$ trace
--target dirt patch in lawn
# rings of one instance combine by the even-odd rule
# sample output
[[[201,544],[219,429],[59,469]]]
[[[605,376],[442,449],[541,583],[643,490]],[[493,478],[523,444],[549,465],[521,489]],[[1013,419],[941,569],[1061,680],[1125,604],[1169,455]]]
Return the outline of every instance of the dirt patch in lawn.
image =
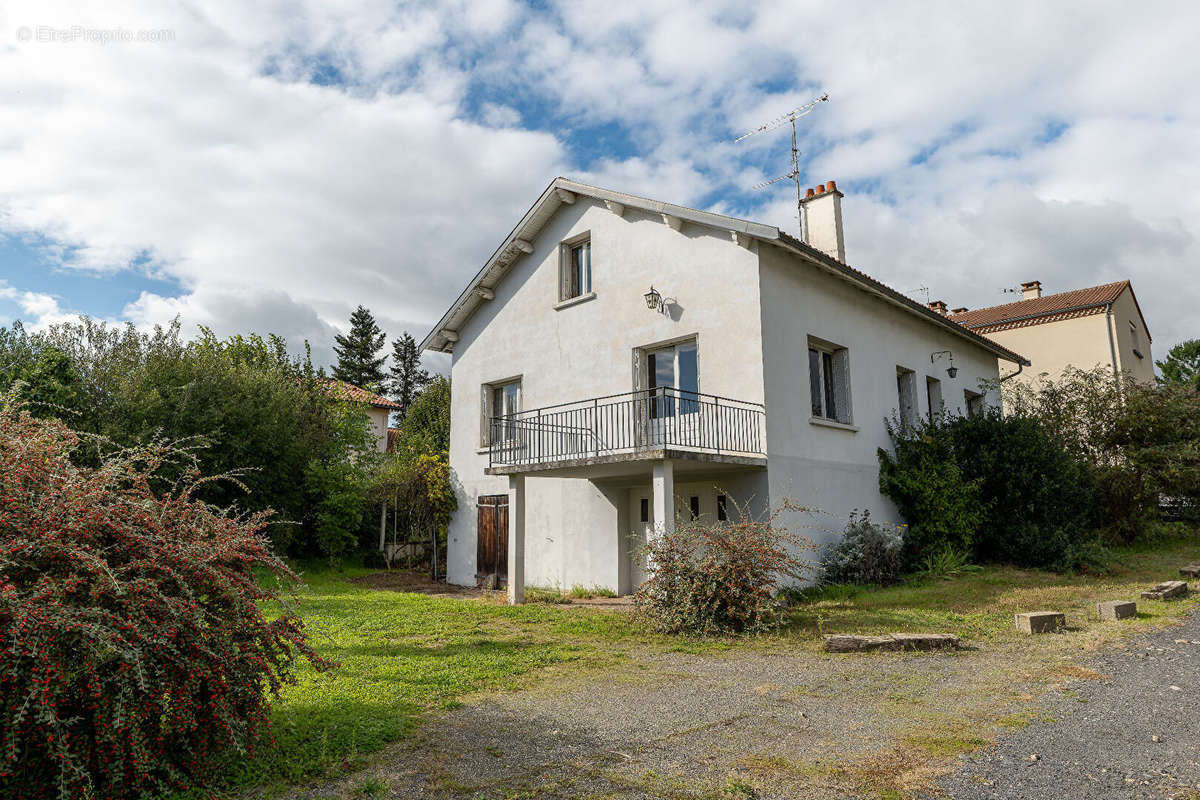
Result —
[[[398,569],[370,573],[347,579],[352,583],[372,589],[423,594],[432,596],[461,598],[482,597],[489,593],[481,589],[454,585],[431,579],[428,574],[411,570],[402,570]]]

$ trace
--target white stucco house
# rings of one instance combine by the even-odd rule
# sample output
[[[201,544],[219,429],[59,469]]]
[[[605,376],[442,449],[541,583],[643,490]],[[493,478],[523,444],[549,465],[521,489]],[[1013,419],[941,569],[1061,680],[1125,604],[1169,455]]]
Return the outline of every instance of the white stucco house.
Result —
[[[819,542],[836,535],[850,511],[868,509],[880,520],[896,519],[895,507],[879,493],[877,448],[890,446],[884,418],[949,410],[965,414],[999,399],[981,390],[981,381],[998,379],[1000,362],[1025,363],[1021,356],[884,285],[845,263],[840,194],[833,182],[810,190],[804,204],[805,242],[773,226],[696,210],[556,178],[469,282],[420,347],[452,355],[451,467],[459,504],[448,533],[448,579],[457,584],[507,582],[510,600],[521,601],[525,585],[604,586],[625,595],[645,578],[636,555],[640,541],[674,525],[677,513],[724,519],[739,505],[759,514],[787,499],[821,511],[782,521]]]

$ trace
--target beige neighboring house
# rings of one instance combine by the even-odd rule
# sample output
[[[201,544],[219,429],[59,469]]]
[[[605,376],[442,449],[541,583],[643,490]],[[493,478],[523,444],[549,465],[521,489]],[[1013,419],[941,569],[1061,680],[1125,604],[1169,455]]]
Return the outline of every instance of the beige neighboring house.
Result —
[[[1111,368],[1115,374],[1123,372],[1140,381],[1153,381],[1155,377],[1151,348],[1151,336],[1129,280],[1043,296],[1041,281],[1022,283],[1023,300],[1001,305],[973,310],[954,309],[947,317],[974,332],[984,335],[1009,349],[1026,355],[1033,363],[1017,380],[1033,383],[1044,373],[1050,380],[1059,377],[1068,366],[1086,370],[1101,366]],[[947,314],[946,305],[940,301],[929,304],[936,311]]]
[[[341,400],[363,405],[370,421],[372,430],[376,437],[378,450],[385,453],[391,449],[395,435],[387,425],[391,412],[400,410],[400,405],[381,395],[373,393],[343,381],[328,379],[328,385],[331,394]]]

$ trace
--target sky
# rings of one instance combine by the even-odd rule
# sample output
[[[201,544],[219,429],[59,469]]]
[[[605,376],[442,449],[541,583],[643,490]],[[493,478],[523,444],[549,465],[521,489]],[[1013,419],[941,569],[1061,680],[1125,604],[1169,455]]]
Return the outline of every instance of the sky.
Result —
[[[787,128],[734,143],[733,138],[827,91],[831,99],[800,122],[804,185],[835,179],[842,192],[847,261],[912,297],[974,308],[1013,300],[1003,289],[1038,278],[1049,293],[1130,278],[1148,321],[1156,359],[1181,340],[1200,336],[1200,4],[1173,2],[846,3],[640,0],[636,3],[475,0],[432,4],[365,0],[62,3],[10,1],[0,7],[0,323],[42,328],[81,315],[149,327],[179,317],[188,333],[205,324],[220,334],[278,332],[298,351],[307,338],[319,364],[330,361],[332,340],[358,304],[369,306],[391,338],[407,330],[420,340],[555,175],[796,230],[794,190],[787,181],[759,191],[751,187],[789,169]]]

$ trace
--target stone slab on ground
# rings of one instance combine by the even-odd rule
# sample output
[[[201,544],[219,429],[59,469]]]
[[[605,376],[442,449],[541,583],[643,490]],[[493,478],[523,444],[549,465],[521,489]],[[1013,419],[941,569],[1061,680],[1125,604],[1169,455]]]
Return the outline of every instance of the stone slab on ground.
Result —
[[[1137,613],[1137,607],[1135,602],[1131,601],[1108,601],[1097,604],[1097,614],[1099,619],[1107,621],[1127,619],[1136,617]]]
[[[1188,593],[1188,586],[1186,582],[1182,581],[1166,581],[1157,585],[1146,591],[1142,592],[1141,597],[1144,599],[1165,600],[1186,597]]]
[[[824,648],[827,652],[838,653],[881,651],[953,649],[958,647],[959,641],[957,635],[940,633],[893,633],[873,636],[864,635],[836,634],[826,635]]]
[[[1030,634],[1056,632],[1063,630],[1065,626],[1065,614],[1060,612],[1042,611],[1040,612],[1027,612],[1015,614],[1015,625],[1019,631]]]
[[[1181,577],[1190,578],[1200,578],[1200,563],[1194,563],[1187,566],[1180,568],[1180,573]]]

